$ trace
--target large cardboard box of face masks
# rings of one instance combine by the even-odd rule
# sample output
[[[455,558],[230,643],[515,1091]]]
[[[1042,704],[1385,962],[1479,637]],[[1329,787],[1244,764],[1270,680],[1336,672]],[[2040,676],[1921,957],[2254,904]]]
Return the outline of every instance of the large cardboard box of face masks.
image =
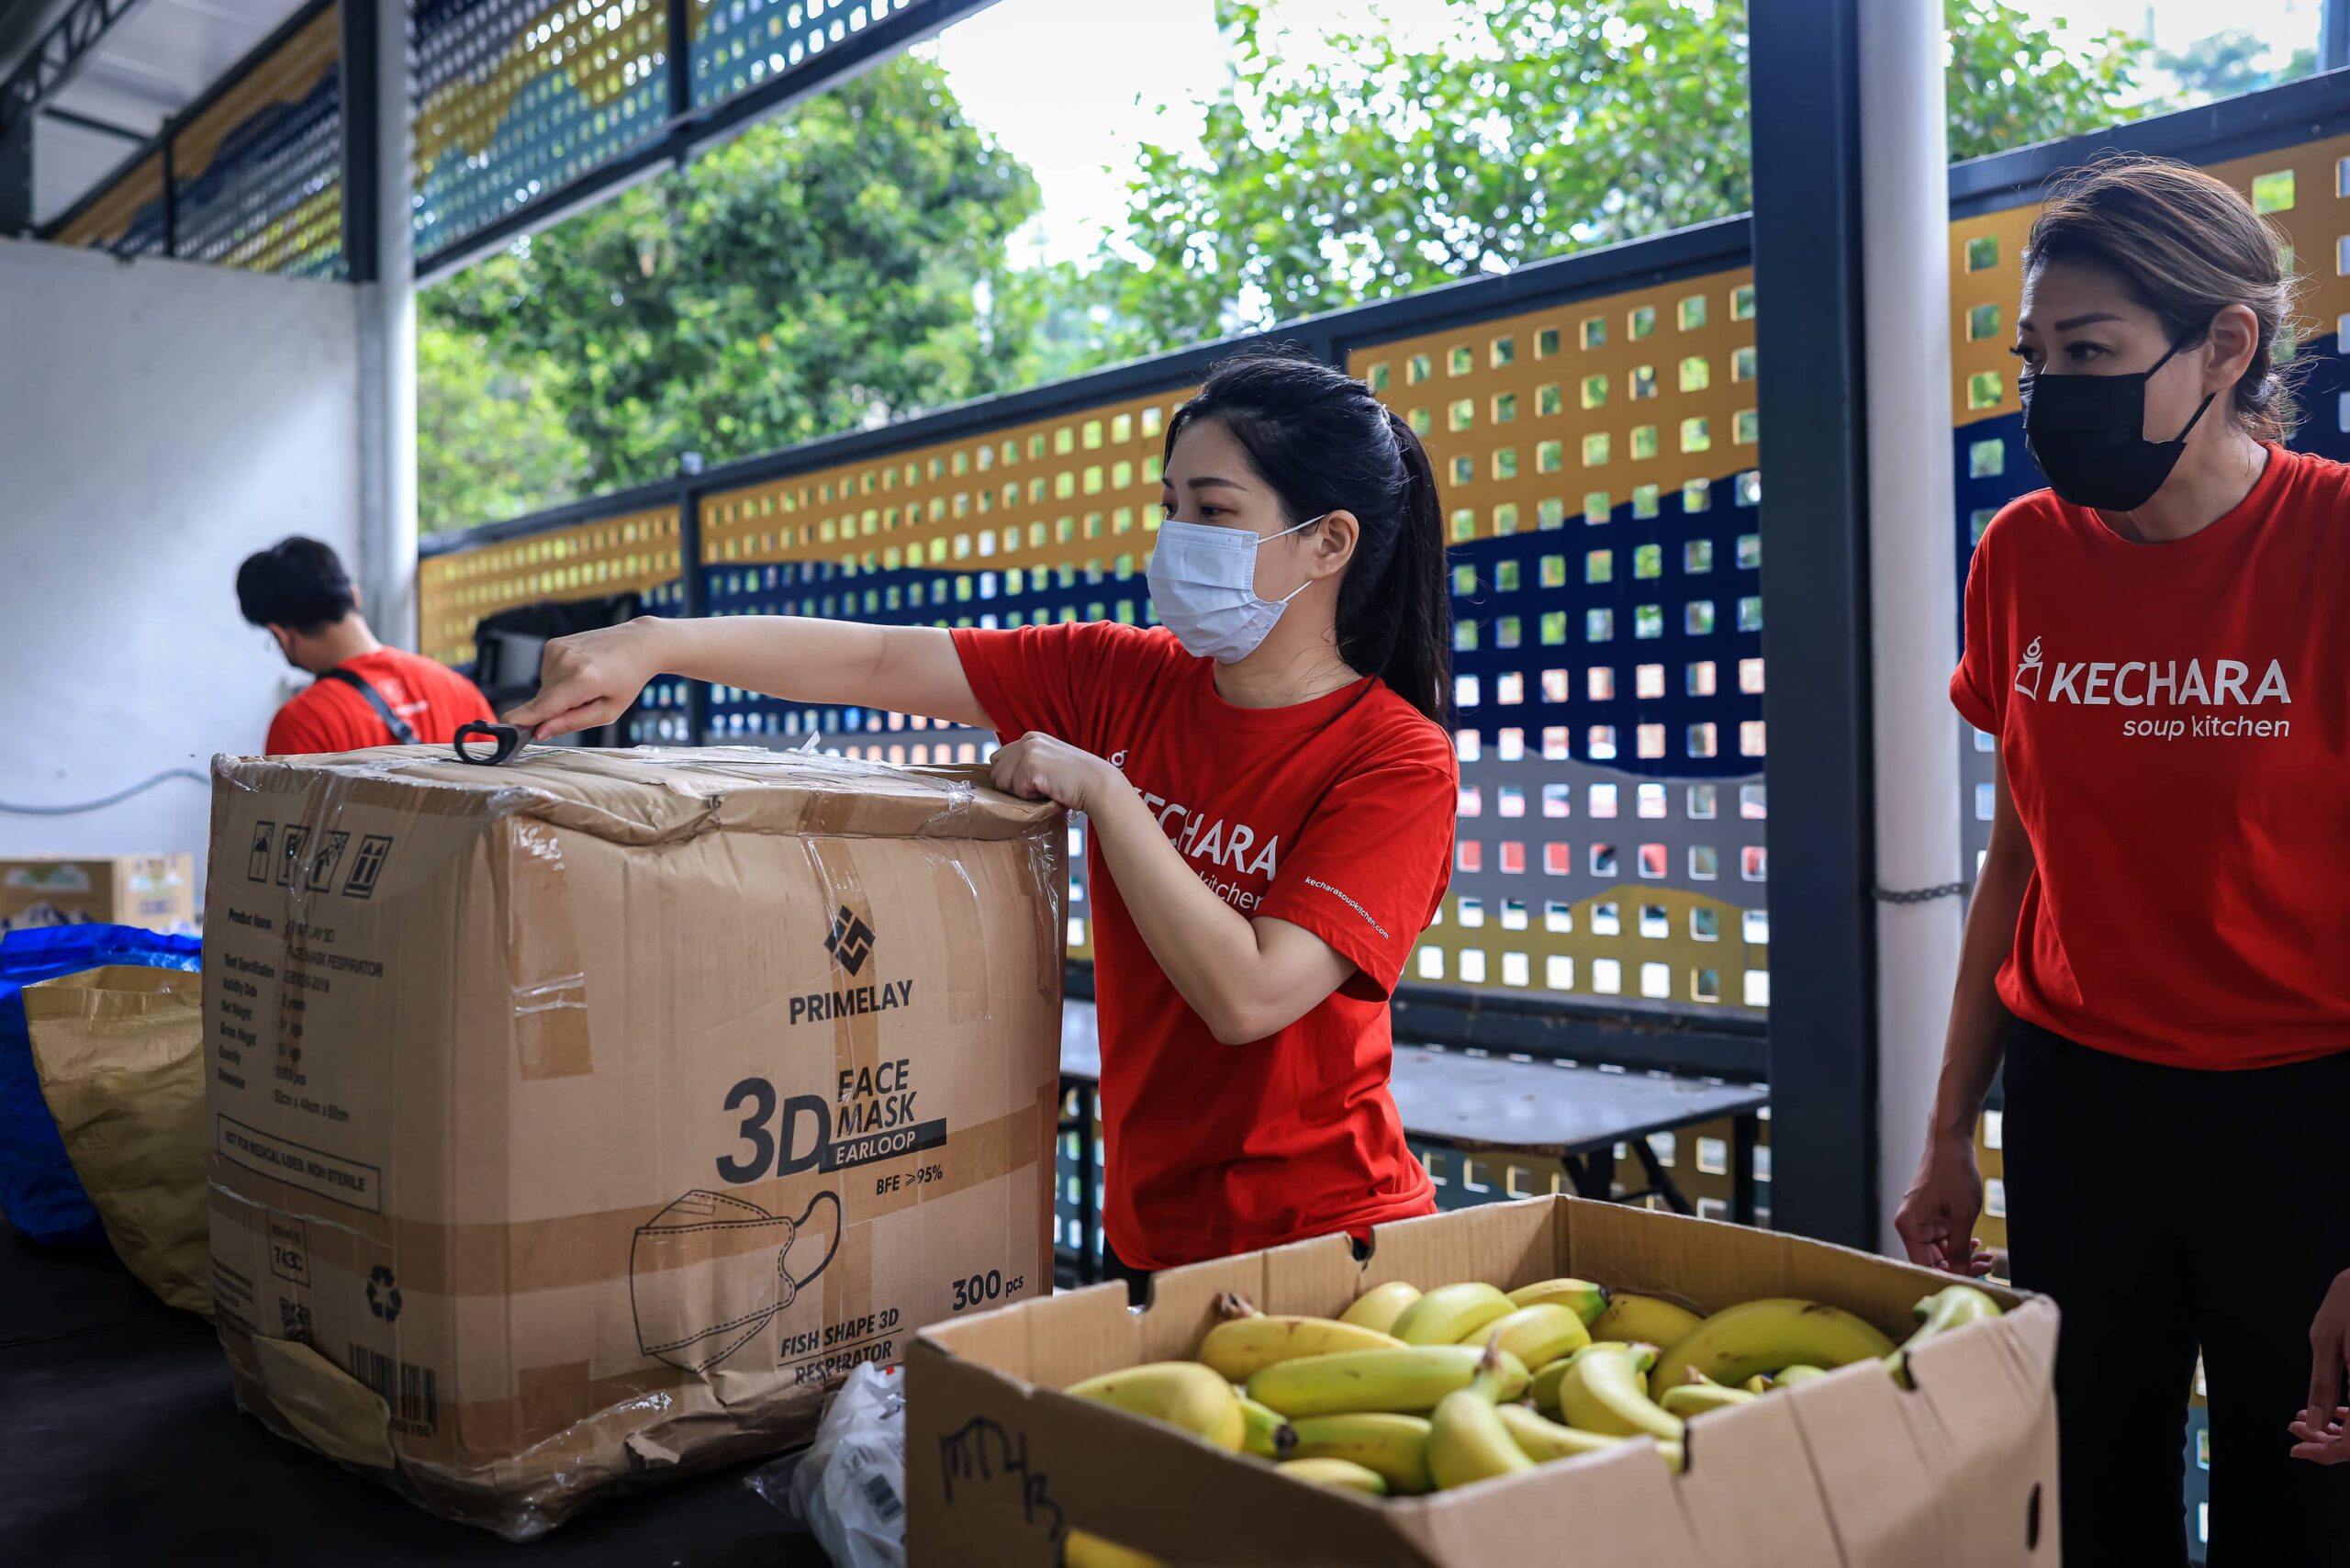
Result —
[[[1690,1423],[1684,1473],[1672,1473],[1653,1443],[1639,1441],[1434,1495],[1384,1498],[1307,1485],[1180,1430],[1058,1392],[1081,1378],[1146,1361],[1189,1359],[1218,1316],[1218,1293],[1238,1291],[1264,1311],[1337,1316],[1363,1291],[1394,1279],[1424,1286],[1479,1279],[1506,1289],[1563,1275],[1671,1298],[1702,1312],[1767,1297],[1799,1297],[1857,1312],[1898,1342],[1915,1329],[1914,1304],[1952,1282],[1930,1271],[1791,1237],[1565,1197],[1484,1206],[1380,1227],[1364,1264],[1338,1237],[1159,1274],[1147,1310],[1130,1313],[1122,1286],[1098,1287],[934,1327],[918,1336],[907,1367],[911,1564],[1054,1564],[1073,1529],[1179,1565],[1389,1565],[1403,1568],[1986,1568],[2053,1564],[2059,1556],[2053,1369],[2058,1315],[2047,1300],[1991,1291],[2007,1313],[1926,1342],[1909,1357],[1916,1387],[1905,1390],[1873,1359]]]
[[[826,1391],[859,1362],[901,1360],[917,1327],[957,1311],[957,1282],[1013,1301],[1049,1291],[1066,830],[1057,809],[993,793],[973,774],[743,749],[599,751],[532,747],[507,767],[469,767],[425,747],[308,758],[217,760],[205,985],[213,1287],[239,1400],[271,1427],[379,1475],[432,1510],[520,1539],[543,1532],[600,1488],[667,1477],[809,1439]]]

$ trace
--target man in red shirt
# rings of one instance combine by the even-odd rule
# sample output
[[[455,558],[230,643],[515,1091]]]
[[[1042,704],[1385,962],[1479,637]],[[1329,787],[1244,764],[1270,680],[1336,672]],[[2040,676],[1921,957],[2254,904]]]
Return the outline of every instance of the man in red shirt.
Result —
[[[268,631],[287,663],[319,678],[285,705],[270,726],[264,749],[271,756],[341,752],[395,744],[447,744],[464,722],[492,720],[492,710],[479,690],[463,676],[432,660],[381,644],[360,612],[357,591],[331,547],[314,540],[295,535],[245,559],[238,573],[237,590],[243,619]]]

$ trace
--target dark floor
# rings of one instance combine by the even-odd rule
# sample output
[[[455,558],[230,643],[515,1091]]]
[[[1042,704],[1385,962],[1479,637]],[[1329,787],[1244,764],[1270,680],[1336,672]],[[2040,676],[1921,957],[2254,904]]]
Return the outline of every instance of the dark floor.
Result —
[[[375,1484],[272,1434],[233,1406],[224,1361],[209,1325],[155,1301],[106,1251],[62,1253],[27,1244],[0,1223],[0,1560],[54,1568],[232,1558],[244,1567],[394,1564],[677,1565],[681,1568],[821,1568],[826,1560],[809,1536],[745,1484],[746,1467],[597,1505],[532,1546],[513,1546],[476,1529],[438,1521]]]

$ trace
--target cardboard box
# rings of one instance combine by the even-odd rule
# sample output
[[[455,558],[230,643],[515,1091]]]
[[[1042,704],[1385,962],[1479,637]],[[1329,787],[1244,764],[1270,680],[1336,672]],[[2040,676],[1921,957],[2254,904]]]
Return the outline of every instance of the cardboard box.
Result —
[[[192,929],[196,913],[193,857],[187,854],[128,855],[91,859],[0,858],[0,931],[81,923],[115,924],[174,934]]]
[[[1062,813],[978,787],[976,775],[760,751],[532,751],[500,769],[464,766],[421,747],[307,759],[217,759],[206,977],[212,1258],[217,1310],[240,1401],[272,1426],[385,1477],[431,1509],[521,1539],[543,1532],[600,1486],[685,1473],[808,1439],[827,1388],[860,1361],[901,1360],[915,1328],[957,1311],[1048,1291],[1064,887]]]
[[[1987,1568],[2058,1561],[2053,1304],[1994,1291],[2009,1314],[1929,1343],[1913,1358],[1917,1389],[1904,1392],[1874,1363],[1852,1367],[1693,1424],[1687,1473],[1675,1477],[1645,1442],[1448,1494],[1384,1500],[1304,1485],[1177,1430],[1057,1392],[1079,1379],[1130,1364],[1192,1357],[1222,1290],[1239,1290],[1264,1310],[1335,1316],[1371,1284],[1485,1280],[1507,1288],[1564,1274],[1684,1298],[1710,1311],[1751,1298],[1793,1295],[1844,1306],[1904,1339],[1917,1299],[1951,1282],[1930,1271],[1795,1238],[1564,1197],[1473,1208],[1380,1227],[1367,1265],[1337,1237],[1159,1274],[1148,1310],[1130,1313],[1117,1285],[1055,1297],[923,1331],[907,1362],[911,1564],[1051,1564],[1059,1533],[1073,1526],[1181,1565],[1292,1564],[1702,1568]]]

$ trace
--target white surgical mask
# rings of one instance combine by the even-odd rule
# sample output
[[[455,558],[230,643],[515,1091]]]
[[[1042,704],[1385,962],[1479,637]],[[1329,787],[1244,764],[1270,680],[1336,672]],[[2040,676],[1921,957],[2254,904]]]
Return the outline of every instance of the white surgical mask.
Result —
[[[1230,664],[1247,657],[1260,645],[1290,600],[1312,584],[1313,578],[1276,601],[1260,599],[1254,588],[1259,536],[1247,529],[1169,521],[1161,525],[1147,575],[1158,616],[1192,655]],[[1265,538],[1277,539],[1315,525],[1325,514]]]

